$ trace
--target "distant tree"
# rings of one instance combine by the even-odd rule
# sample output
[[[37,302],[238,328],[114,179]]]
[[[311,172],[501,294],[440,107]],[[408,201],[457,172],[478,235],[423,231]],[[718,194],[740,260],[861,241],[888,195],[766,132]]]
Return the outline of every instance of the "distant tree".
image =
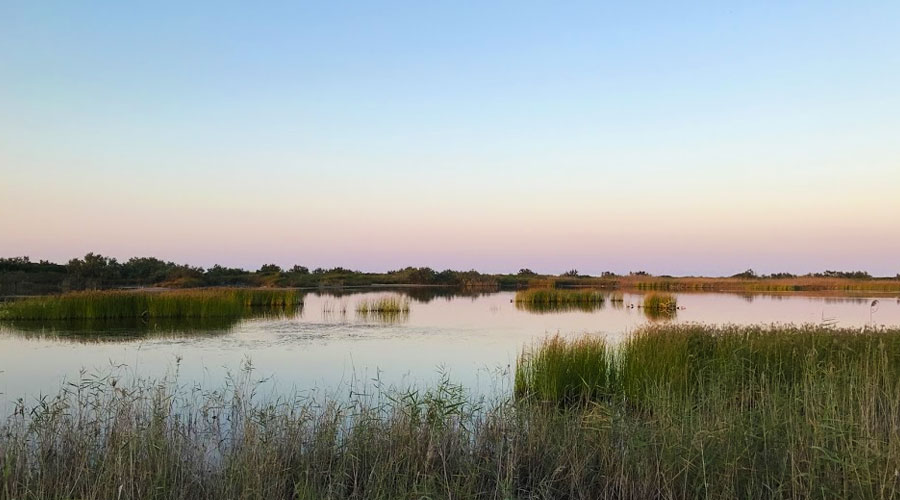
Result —
[[[21,256],[23,257],[0,258],[0,272],[7,271],[17,271],[21,270],[24,271],[31,264],[29,256]]]
[[[518,271],[517,275],[520,276],[536,276],[536,273],[531,270],[528,268],[523,268]]]
[[[756,272],[752,269],[748,269],[740,273],[738,273],[732,276],[732,278],[749,279],[754,279],[758,277]]]
[[[650,276],[650,274],[648,272],[644,271],[633,271],[629,272],[630,277],[631,276]]]
[[[206,273],[209,276],[242,275],[249,274],[249,271],[241,268],[229,268],[216,264],[206,271]]]
[[[261,274],[271,274],[278,273],[282,272],[282,268],[275,264],[264,264],[257,272]]]
[[[837,278],[860,279],[872,279],[871,275],[867,272],[863,271],[841,271],[827,270],[822,273],[817,273],[813,276],[820,277]]]
[[[616,273],[608,271],[604,271],[601,273],[601,277],[606,278],[613,278],[618,276]]]
[[[461,280],[458,272],[448,269],[436,274],[434,278],[434,282],[438,284],[451,285],[457,285],[461,283]]]
[[[153,284],[161,282],[167,279],[169,273],[179,266],[171,262],[165,262],[159,259],[151,257],[133,257],[121,265],[122,276],[125,281],[132,284]]]
[[[299,274],[309,274],[309,270],[307,267],[299,265],[295,265],[290,268],[289,272]]]
[[[577,269],[571,269],[571,270],[564,272],[566,273],[561,274],[561,276],[566,277],[578,277],[579,273]]]
[[[437,273],[432,269],[428,267],[423,267],[421,268],[411,268],[408,272],[408,279],[410,283],[419,284],[429,284],[433,282]]]
[[[94,289],[107,287],[113,285],[119,278],[121,267],[115,258],[109,258],[92,252],[85,255],[83,259],[73,258],[66,264],[68,287],[76,289]]]

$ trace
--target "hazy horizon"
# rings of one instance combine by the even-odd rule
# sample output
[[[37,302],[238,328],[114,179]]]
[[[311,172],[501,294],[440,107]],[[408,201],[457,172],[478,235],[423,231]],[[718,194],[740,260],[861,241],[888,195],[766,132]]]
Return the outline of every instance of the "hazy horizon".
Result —
[[[811,2],[742,4],[547,5],[512,3],[431,5],[411,2],[331,4],[272,3],[261,6],[214,2],[133,4],[11,1],[0,5],[0,256],[65,261],[91,251],[118,258],[145,256],[206,267],[217,264],[255,269],[266,263],[381,271],[409,266],[515,273],[520,267],[555,274],[574,268],[585,273],[645,271],[655,274],[728,276],[752,267],[759,273],[862,269],[880,277],[900,274],[900,30],[900,2],[847,4]]]

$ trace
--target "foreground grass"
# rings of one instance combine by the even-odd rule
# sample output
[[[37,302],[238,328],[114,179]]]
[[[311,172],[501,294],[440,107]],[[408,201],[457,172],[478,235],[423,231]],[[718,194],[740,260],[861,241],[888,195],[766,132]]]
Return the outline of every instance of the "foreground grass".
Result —
[[[897,498],[900,463],[900,330],[866,333],[811,327],[747,327],[659,326],[642,329],[620,346],[609,346],[597,337],[565,342],[557,337],[523,355],[517,366],[516,397],[494,403],[469,400],[462,389],[445,381],[429,391],[385,392],[340,403],[304,400],[265,402],[255,398],[250,373],[221,392],[176,392],[171,384],[149,381],[122,387],[108,379],[87,379],[28,409],[22,404],[0,429],[0,498],[367,498]]]
[[[292,310],[302,303],[300,294],[292,290],[277,290],[218,288],[154,292],[108,291],[78,292],[59,295],[35,297],[0,305],[0,319],[9,320],[103,320],[145,318],[194,318],[239,317],[247,314],[255,309]]]

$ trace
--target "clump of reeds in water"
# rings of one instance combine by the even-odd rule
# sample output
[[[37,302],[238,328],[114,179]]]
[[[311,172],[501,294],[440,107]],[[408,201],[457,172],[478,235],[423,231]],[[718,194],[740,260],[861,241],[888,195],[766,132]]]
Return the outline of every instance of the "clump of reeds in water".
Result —
[[[652,321],[663,320],[670,320],[675,318],[677,311],[677,300],[674,295],[667,293],[651,292],[644,296],[642,308],[645,316]]]
[[[79,320],[88,319],[105,320],[139,318],[190,318],[239,317],[257,310],[268,310],[282,312],[291,312],[303,303],[301,295],[293,290],[235,289],[220,288],[216,289],[181,290],[157,292],[123,291],[102,291],[76,292],[59,295],[35,297],[5,304],[0,309],[0,319],[19,320]]]
[[[391,296],[389,297],[382,297],[374,299],[363,299],[356,303],[356,311],[361,314],[380,313],[408,313],[410,309],[409,300],[404,297],[399,297]]]
[[[605,297],[601,292],[594,290],[539,288],[517,291],[515,298],[516,307],[536,312],[559,311],[577,309],[588,311],[599,309],[605,303]]]
[[[677,299],[673,294],[665,293],[649,293],[644,296],[643,303],[643,308],[650,310],[664,312],[677,310]]]
[[[392,323],[401,322],[408,319],[410,310],[409,298],[404,297],[392,296],[369,299],[363,299],[358,302],[356,306],[357,317],[366,320],[374,320],[384,323]]]

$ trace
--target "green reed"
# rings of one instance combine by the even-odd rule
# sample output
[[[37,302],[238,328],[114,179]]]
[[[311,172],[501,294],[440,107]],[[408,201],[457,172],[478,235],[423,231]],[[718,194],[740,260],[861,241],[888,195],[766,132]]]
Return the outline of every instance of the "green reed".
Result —
[[[78,292],[59,295],[35,297],[8,303],[0,306],[0,320],[77,320],[88,319],[105,320],[139,318],[192,318],[237,317],[245,315],[255,310],[266,309],[291,312],[301,303],[302,297],[298,292],[291,290],[219,288],[154,292],[128,291],[104,291]]]
[[[518,304],[527,304],[535,307],[546,306],[587,305],[592,305],[603,304],[605,300],[604,294],[596,290],[572,289],[540,288],[533,288],[516,292],[515,301]]]
[[[673,311],[677,309],[677,300],[674,295],[666,293],[659,293],[653,292],[645,295],[643,299],[643,308],[646,309],[656,311]]]
[[[611,382],[615,377],[612,356],[609,348],[603,338],[587,337],[568,342],[557,335],[547,340],[536,350],[530,353],[523,353],[519,360],[515,374],[515,393],[519,396],[530,396],[538,399],[566,405],[578,402],[588,402],[609,394]]]
[[[363,299],[356,303],[356,311],[360,314],[385,314],[408,313],[410,309],[409,299],[405,297],[388,296],[390,297],[381,297],[373,299]]]

